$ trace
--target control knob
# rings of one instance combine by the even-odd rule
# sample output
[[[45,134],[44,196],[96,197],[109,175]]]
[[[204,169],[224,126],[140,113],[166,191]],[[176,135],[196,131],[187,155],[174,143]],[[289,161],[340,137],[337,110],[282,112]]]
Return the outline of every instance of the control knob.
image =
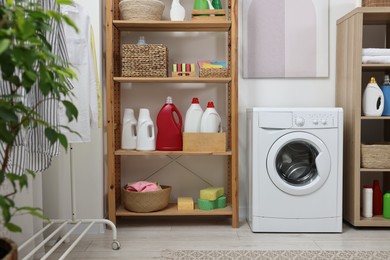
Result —
[[[304,126],[305,122],[304,118],[300,117],[297,117],[295,120],[295,124],[299,127],[300,127]]]

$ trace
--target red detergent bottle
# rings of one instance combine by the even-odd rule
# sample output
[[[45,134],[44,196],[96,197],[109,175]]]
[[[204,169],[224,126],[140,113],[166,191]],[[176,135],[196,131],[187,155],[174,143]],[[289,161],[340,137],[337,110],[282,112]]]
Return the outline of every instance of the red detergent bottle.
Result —
[[[166,104],[163,106],[158,114],[156,124],[157,122],[157,129],[156,150],[165,151],[181,151],[183,146],[182,139],[182,118],[180,113],[176,106],[173,104],[172,97],[168,96],[166,100]]]

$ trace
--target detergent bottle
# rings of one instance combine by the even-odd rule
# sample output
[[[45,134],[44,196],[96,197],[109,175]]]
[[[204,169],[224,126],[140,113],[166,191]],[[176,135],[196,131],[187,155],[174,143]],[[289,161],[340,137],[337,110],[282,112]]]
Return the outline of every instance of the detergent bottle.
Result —
[[[162,107],[158,114],[157,119],[157,134],[156,149],[163,151],[181,151],[183,147],[182,134],[182,118],[180,113],[176,106],[173,103],[172,97],[168,96],[166,100],[166,104]]]
[[[122,130],[122,134],[121,145],[122,149],[127,149],[132,150],[136,149],[137,139],[136,129],[137,125],[137,121],[134,115],[134,110],[129,108],[124,109],[124,113],[122,125],[123,125]]]
[[[200,132],[200,128],[201,120],[203,114],[203,110],[200,105],[199,102],[198,98],[194,97],[191,104],[186,113],[184,127],[184,132]]]
[[[200,132],[206,132],[210,133],[214,132],[216,133],[221,131],[221,119],[214,106],[214,104],[211,100],[208,104],[206,109],[203,114],[201,119],[201,123]]]
[[[382,91],[379,87],[374,77],[371,77],[370,81],[366,87],[363,94],[363,99],[362,103],[363,107],[363,114],[366,116],[381,116],[383,112],[384,106],[384,96]]]
[[[156,140],[153,121],[151,119],[149,110],[145,108],[141,108],[139,114],[137,128],[137,145],[136,149],[138,150],[145,151],[151,151],[155,150],[156,144]]]
[[[381,88],[382,91],[384,96],[384,108],[383,113],[382,115],[386,116],[390,116],[390,80],[389,75],[385,75],[384,80],[384,82]]]

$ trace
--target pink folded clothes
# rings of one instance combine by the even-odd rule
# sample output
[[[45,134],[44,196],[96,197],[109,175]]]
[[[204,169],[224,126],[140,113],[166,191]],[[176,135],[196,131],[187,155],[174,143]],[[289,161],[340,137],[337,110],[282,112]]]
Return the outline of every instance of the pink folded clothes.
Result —
[[[126,188],[127,191],[144,192],[156,191],[161,189],[161,187],[155,183],[143,181],[139,181],[131,184],[128,184]]]

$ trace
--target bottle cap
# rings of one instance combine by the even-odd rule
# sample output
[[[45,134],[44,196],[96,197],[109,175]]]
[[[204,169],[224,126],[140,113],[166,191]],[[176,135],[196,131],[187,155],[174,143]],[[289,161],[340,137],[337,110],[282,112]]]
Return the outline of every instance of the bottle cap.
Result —
[[[167,96],[166,100],[166,104],[172,104],[173,102],[173,100],[171,96]]]
[[[142,45],[146,44],[144,36],[140,36],[138,42],[137,43],[138,45]]]
[[[365,188],[371,189],[374,188],[370,185],[366,185],[362,187]]]
[[[376,83],[376,81],[375,77],[371,77],[370,82],[371,83]]]
[[[194,97],[192,100],[192,104],[199,104],[199,102],[198,98]]]
[[[209,101],[207,105],[207,108],[214,108],[215,107],[213,102],[211,101]]]

